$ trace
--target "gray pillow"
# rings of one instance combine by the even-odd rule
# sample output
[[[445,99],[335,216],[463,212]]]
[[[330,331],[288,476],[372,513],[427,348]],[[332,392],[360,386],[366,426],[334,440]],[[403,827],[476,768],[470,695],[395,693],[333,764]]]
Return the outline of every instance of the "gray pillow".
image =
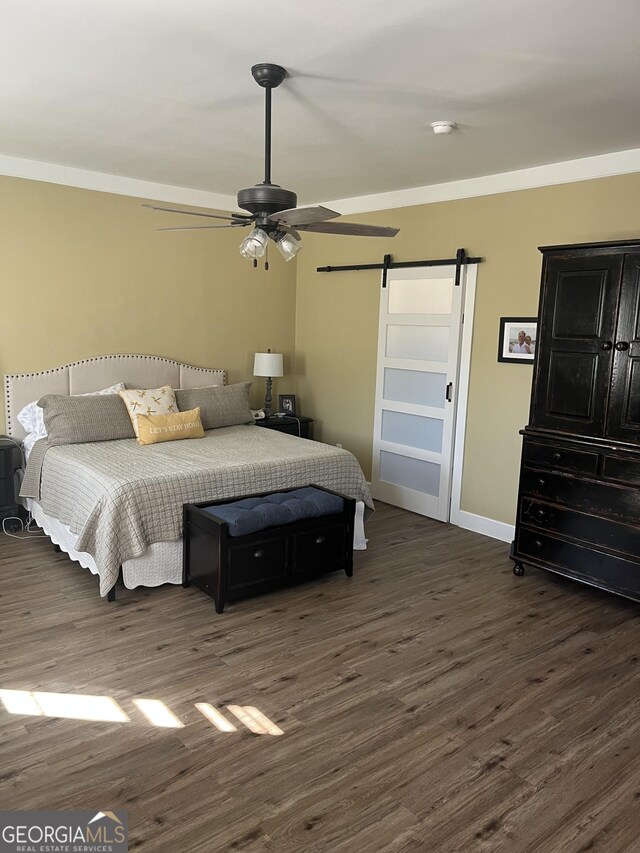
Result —
[[[60,445],[131,438],[135,438],[133,427],[125,403],[118,394],[86,396],[67,396],[50,394],[41,398],[38,402],[44,413],[44,420],[50,445]]]
[[[240,424],[253,423],[253,417],[249,404],[249,391],[252,381],[225,386],[211,386],[193,389],[179,389],[175,391],[176,401],[180,411],[184,411],[199,407],[202,423],[205,430]]]

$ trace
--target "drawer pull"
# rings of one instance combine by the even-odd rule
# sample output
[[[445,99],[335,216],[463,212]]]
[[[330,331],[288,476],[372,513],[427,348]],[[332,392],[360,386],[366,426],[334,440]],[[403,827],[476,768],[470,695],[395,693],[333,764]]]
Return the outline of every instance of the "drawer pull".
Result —
[[[534,539],[534,544],[537,548],[541,548],[543,544],[543,543],[541,540],[537,539],[535,541]]]
[[[618,341],[615,345],[615,349],[618,351],[625,351],[629,349],[629,343],[625,341]]]
[[[255,551],[253,555],[255,559],[256,558],[261,558],[265,556],[265,551],[261,549]]]
[[[326,537],[324,536],[318,536],[315,540],[315,544],[319,544],[318,545],[322,544],[326,541]]]
[[[557,461],[561,460],[563,458],[563,454],[560,452],[554,452],[553,455],[553,459]]]
[[[546,485],[546,481],[543,477],[539,477],[537,481],[539,486],[544,486]]]
[[[541,508],[539,508],[536,512],[538,518],[543,519],[546,517],[547,513],[545,509]]]
[[[601,350],[607,351],[611,350],[613,345],[611,341],[603,341],[600,345]]]

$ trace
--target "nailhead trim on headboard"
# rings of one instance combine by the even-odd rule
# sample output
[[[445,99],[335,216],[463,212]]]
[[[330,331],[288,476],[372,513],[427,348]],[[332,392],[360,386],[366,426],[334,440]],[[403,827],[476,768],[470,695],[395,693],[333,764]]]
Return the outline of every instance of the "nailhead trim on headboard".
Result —
[[[12,422],[12,414],[10,409],[9,400],[9,377],[5,375],[5,402],[6,424],[7,431],[10,435],[13,427]]]
[[[218,370],[213,368],[203,368],[163,357],[131,353],[123,353],[93,357],[80,360],[47,370],[20,374],[7,374],[4,379],[5,389],[5,408],[7,433],[12,434],[16,425],[14,420],[15,416],[11,409],[10,392],[10,385],[12,380],[36,377],[59,373],[73,367],[96,362],[125,358],[134,358],[144,360],[157,361],[180,368],[188,368],[193,371],[206,373],[212,370]],[[222,382],[227,383],[227,370],[223,371],[224,378]]]

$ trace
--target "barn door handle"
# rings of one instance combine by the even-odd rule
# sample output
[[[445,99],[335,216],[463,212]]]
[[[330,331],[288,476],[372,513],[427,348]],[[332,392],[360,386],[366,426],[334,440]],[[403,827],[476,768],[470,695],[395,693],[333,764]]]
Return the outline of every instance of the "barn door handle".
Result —
[[[613,348],[613,343],[610,341],[603,341],[600,345],[600,349],[605,351],[609,351]]]
[[[615,349],[618,351],[625,351],[629,349],[629,343],[625,341],[618,341],[615,345]]]
[[[449,402],[453,401],[452,400],[451,394],[452,388],[452,382],[449,382],[446,387],[445,399]]]

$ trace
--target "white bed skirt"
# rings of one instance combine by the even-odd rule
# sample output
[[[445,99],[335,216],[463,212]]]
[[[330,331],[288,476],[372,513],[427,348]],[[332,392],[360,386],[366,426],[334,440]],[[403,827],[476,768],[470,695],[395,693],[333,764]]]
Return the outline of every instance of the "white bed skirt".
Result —
[[[141,556],[125,561],[122,566],[122,576],[124,584],[129,590],[139,586],[154,587],[167,583],[182,584],[182,557],[183,553],[182,540],[152,543]],[[66,525],[45,513],[39,503],[31,499],[25,501],[27,510],[31,513],[37,525],[42,528],[52,541],[72,559],[95,574],[100,574],[91,554],[77,551],[74,546],[78,538]],[[356,505],[354,540],[354,550],[366,550],[367,540],[364,536],[364,502],[358,501]]]
[[[182,540],[152,543],[141,556],[125,561],[122,567],[122,577],[125,586],[131,590],[139,586],[154,587],[167,583],[182,584]],[[36,501],[30,499],[26,501],[28,511],[31,512],[37,525],[43,529],[50,539],[74,560],[95,574],[100,574],[92,556],[87,553],[77,551],[74,546],[78,538],[68,527],[58,520],[44,513],[40,505]]]

